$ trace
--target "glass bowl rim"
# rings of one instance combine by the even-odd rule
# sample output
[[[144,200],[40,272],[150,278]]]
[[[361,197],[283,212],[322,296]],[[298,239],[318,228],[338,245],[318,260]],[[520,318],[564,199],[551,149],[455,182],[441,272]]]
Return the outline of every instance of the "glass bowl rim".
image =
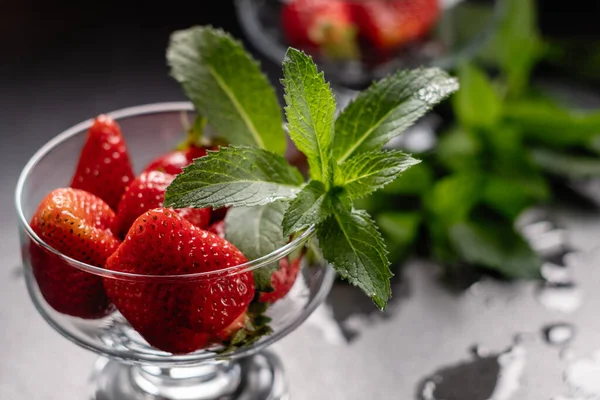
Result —
[[[237,274],[252,271],[266,266],[284,257],[299,248],[315,234],[315,227],[311,226],[291,241],[282,247],[262,257],[241,264],[213,271],[171,275],[160,275],[140,274],[116,271],[94,266],[74,259],[63,254],[46,243],[34,232],[25,216],[22,205],[23,190],[26,183],[33,170],[39,162],[53,150],[72,137],[85,133],[93,123],[93,117],[71,127],[55,136],[38,149],[25,165],[19,176],[15,192],[15,205],[20,223],[28,236],[38,245],[65,261],[69,265],[92,274],[110,278],[126,280],[161,280],[188,280],[217,277],[227,272],[233,271]],[[140,105],[119,109],[105,114],[116,120],[150,114],[157,114],[167,112],[187,112],[194,111],[194,107],[191,102],[163,102]]]

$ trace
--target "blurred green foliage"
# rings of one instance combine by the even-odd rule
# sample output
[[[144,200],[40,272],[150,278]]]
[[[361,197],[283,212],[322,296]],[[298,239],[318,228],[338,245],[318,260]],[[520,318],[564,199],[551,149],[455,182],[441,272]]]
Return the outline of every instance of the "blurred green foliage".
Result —
[[[462,88],[453,96],[451,104],[455,122],[440,133],[437,146],[431,152],[417,154],[424,162],[410,169],[400,178],[375,195],[363,200],[361,205],[374,214],[391,251],[391,258],[396,262],[416,252],[431,256],[451,270],[472,267],[496,272],[508,278],[538,278],[541,260],[515,228],[515,219],[527,208],[552,201],[559,193],[551,181],[600,176],[600,112],[586,113],[566,108],[532,83],[531,76],[535,66],[552,52],[541,36],[537,27],[534,0],[504,0],[495,31],[476,62],[462,63],[456,70]]]

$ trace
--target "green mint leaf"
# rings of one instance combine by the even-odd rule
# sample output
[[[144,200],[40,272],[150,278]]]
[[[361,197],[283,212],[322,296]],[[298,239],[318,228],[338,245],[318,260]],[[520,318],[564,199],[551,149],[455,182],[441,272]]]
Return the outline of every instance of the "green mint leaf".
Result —
[[[483,147],[481,138],[472,131],[464,129],[464,126],[454,126],[444,133],[439,139],[436,149],[436,156],[440,163],[447,168],[454,171],[473,170],[481,169],[481,165],[485,158],[481,156]]]
[[[538,60],[542,57],[546,50],[538,29],[535,0],[504,0],[500,5],[502,14],[492,44],[498,64],[507,80],[510,92],[514,95],[518,95],[527,86],[531,72]]]
[[[278,200],[294,198],[304,180],[298,170],[288,164],[284,158],[271,152],[253,147],[235,146],[223,147],[217,152],[209,151],[207,156],[197,159],[172,181],[167,189],[165,197],[165,206],[179,208],[192,207],[199,208],[210,207],[217,208],[227,206],[252,206],[268,204]]]
[[[285,110],[288,121],[288,128],[289,134],[299,150],[306,155],[310,170],[311,179],[320,180],[329,186],[330,178],[331,146],[332,142],[336,108],[335,100],[328,83],[326,83],[322,72],[318,72],[317,67],[309,56],[291,47],[287,52],[283,64],[283,71],[284,77],[282,81],[285,91],[284,97],[286,104]]]
[[[546,181],[541,174],[529,172],[518,176],[486,175],[481,195],[482,201],[501,214],[512,221],[516,219],[521,212],[530,206],[541,203],[550,197],[550,190]]]
[[[376,214],[376,223],[383,235],[387,248],[390,253],[388,257],[392,260],[396,261],[402,258],[409,253],[415,240],[416,240],[420,225],[422,220],[422,216],[420,212],[397,211],[384,211]]]
[[[338,183],[343,186],[350,199],[357,199],[367,195],[395,180],[404,171],[420,162],[408,155],[399,151],[381,151],[377,150],[358,154],[348,160],[341,165],[341,177],[342,181]]]
[[[331,205],[330,196],[322,182],[318,181],[310,181],[291,203],[283,218],[283,227],[284,235],[287,236],[313,225],[321,222],[331,214]]]
[[[450,240],[464,260],[470,263],[500,272],[504,275],[511,278],[518,278],[531,279],[540,277],[541,260],[522,237],[512,228],[511,224],[500,224],[495,221],[471,221],[454,225],[450,231]]]
[[[531,154],[533,162],[548,173],[558,176],[573,178],[592,178],[600,176],[600,160],[596,157],[571,155],[547,149],[538,148],[531,151]]]
[[[226,239],[241,251],[250,261],[266,255],[284,246],[288,242],[284,238],[282,230],[282,222],[284,213],[287,208],[287,203],[281,202],[277,202],[257,207],[236,207],[229,210],[225,218],[226,234]],[[278,263],[273,264],[253,270],[254,280],[257,290],[266,292],[272,291],[271,278],[272,273],[278,269]]]
[[[365,211],[357,210],[348,210],[344,207],[336,206],[333,215],[317,226],[317,233],[320,247],[325,258],[341,276],[360,288],[369,296],[380,309],[384,309],[387,301],[391,295],[390,280],[392,274],[389,268],[386,249],[382,238],[374,222]]]
[[[421,214],[417,212],[385,211],[376,215],[376,221],[381,231],[394,246],[406,246],[412,243],[417,234],[418,228],[422,218]]]
[[[458,82],[442,70],[434,68],[400,71],[375,83],[368,89],[360,93],[357,98],[350,103],[339,116],[336,121],[333,149],[334,156],[338,163],[342,163],[358,152],[363,152],[371,150],[378,150],[392,138],[400,134],[438,103],[458,89]]]
[[[531,100],[520,100],[507,103],[505,109],[505,117],[507,121],[520,127],[529,140],[555,147],[578,145],[584,145],[600,131],[600,112],[581,112],[568,110],[546,102]]]
[[[467,171],[468,172],[454,174],[446,177],[436,182],[431,190],[427,195],[425,199],[425,203],[429,212],[436,220],[447,226],[466,220],[473,208],[479,201],[481,194],[482,180],[480,176],[473,172]]]
[[[196,108],[223,137],[233,144],[259,147],[283,155],[286,148],[286,140],[283,128],[281,111],[274,89],[260,70],[258,63],[250,57],[239,42],[221,30],[210,27],[195,27],[172,33],[167,53],[167,59],[171,69],[171,75],[182,85],[183,89]]]
[[[491,81],[483,71],[474,65],[470,64],[461,64],[458,69],[458,78],[461,85],[461,89],[453,95],[453,107],[460,122],[464,125],[471,127],[493,127],[497,123],[502,111],[502,101],[496,93]]]

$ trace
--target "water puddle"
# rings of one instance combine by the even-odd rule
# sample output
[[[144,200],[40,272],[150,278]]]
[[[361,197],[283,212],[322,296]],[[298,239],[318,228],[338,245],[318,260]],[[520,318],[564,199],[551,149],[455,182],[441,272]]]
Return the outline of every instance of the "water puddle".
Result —
[[[483,347],[477,345],[470,349],[475,359],[440,369],[430,376],[423,380],[418,389],[417,398],[421,400],[508,400],[513,398],[520,386],[520,382],[526,362],[526,350],[521,344],[517,343],[504,352],[493,354]]]

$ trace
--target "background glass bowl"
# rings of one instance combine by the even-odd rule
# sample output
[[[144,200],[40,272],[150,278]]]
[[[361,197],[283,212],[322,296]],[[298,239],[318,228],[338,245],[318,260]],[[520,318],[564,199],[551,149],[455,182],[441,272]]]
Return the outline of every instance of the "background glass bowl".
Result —
[[[337,91],[363,89],[373,81],[381,79],[396,70],[424,66],[437,66],[444,69],[451,69],[461,60],[472,57],[479,48],[486,42],[500,14],[497,0],[439,0],[441,13],[439,20],[427,38],[401,48],[389,59],[376,65],[369,65],[360,61],[334,61],[313,55],[317,62]],[[284,58],[285,52],[290,45],[285,39],[280,17],[281,6],[288,0],[235,0],[236,8],[239,21],[247,38],[254,47],[271,61],[279,65]]]
[[[71,128],[57,136],[45,145],[32,157],[23,170],[16,189],[16,206],[20,221],[21,248],[28,291],[37,309],[47,322],[63,336],[81,346],[102,355],[126,364],[145,366],[142,370],[148,373],[148,367],[159,368],[162,378],[173,375],[167,368],[179,366],[201,366],[214,361],[217,355],[213,351],[200,350],[187,354],[175,355],[153,348],[138,334],[117,310],[101,319],[83,319],[59,313],[46,301],[34,276],[29,249],[37,245],[61,258],[65,265],[110,279],[116,279],[169,284],[169,278],[178,284],[190,284],[201,283],[214,278],[214,274],[201,274],[171,277],[130,276],[126,274],[109,271],[76,261],[56,252],[47,245],[33,232],[28,223],[43,198],[53,189],[68,186],[74,171],[89,128],[92,123],[91,119]],[[123,109],[109,114],[120,124],[137,175],[152,159],[171,150],[185,137],[181,114],[193,118],[193,107],[189,102],[154,104]],[[230,361],[258,353],[264,347],[278,340],[299,326],[325,298],[331,287],[334,277],[332,269],[319,259],[312,257],[303,257],[297,280],[288,294],[269,308],[265,314],[273,320],[269,324],[273,332],[247,347],[240,348],[218,359]],[[313,239],[313,230],[309,229],[287,245],[271,254],[238,267],[245,271],[265,266],[309,246]],[[168,397],[161,392],[164,398],[197,398],[193,397]]]

